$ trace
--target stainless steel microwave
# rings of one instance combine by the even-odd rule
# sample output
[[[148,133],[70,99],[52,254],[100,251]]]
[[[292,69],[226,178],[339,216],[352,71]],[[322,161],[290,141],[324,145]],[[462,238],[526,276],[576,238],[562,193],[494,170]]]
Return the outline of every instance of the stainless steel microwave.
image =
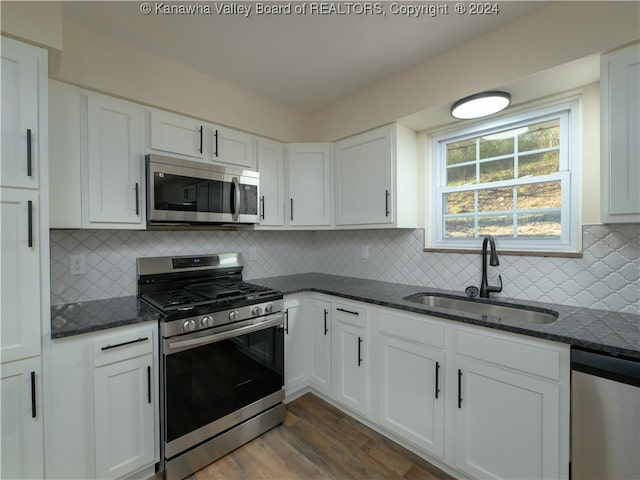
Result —
[[[150,154],[146,158],[147,208],[147,223],[151,225],[156,224],[254,224],[259,222],[258,202],[259,196],[259,173],[238,168],[227,167]]]

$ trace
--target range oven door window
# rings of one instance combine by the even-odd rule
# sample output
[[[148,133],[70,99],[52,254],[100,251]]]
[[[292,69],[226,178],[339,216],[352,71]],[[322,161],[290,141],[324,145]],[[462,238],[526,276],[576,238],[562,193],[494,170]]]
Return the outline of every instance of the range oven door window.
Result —
[[[209,425],[218,420],[272,394],[282,390],[284,382],[283,368],[284,364],[284,344],[283,331],[280,326],[272,326],[264,329],[169,354],[164,355],[165,406],[164,410],[165,428],[164,436],[165,443],[169,443]]]

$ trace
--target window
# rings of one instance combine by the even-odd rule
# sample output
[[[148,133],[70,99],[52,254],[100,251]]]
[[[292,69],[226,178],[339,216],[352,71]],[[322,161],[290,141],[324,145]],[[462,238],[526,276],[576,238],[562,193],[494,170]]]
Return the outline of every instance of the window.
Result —
[[[431,242],[430,248],[478,248],[478,240],[489,233],[498,239],[500,248],[508,250],[551,251],[576,251],[579,247],[578,231],[577,170],[576,152],[578,143],[577,101],[569,104],[557,105],[518,115],[476,124],[468,128],[439,135],[433,138],[433,147],[435,192]]]

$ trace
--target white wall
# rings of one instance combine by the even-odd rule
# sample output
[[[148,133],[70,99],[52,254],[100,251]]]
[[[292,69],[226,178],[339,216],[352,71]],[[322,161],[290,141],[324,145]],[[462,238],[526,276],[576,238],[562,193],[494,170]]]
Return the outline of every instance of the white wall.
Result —
[[[62,18],[62,7],[60,1],[9,1],[3,0],[0,4],[1,33],[21,39],[26,39],[31,43],[58,50],[63,49]]]

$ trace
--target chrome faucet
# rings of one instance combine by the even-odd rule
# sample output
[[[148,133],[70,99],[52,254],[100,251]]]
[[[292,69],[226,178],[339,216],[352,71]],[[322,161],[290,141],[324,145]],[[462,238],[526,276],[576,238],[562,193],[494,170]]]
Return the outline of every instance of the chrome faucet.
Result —
[[[502,291],[502,279],[500,274],[498,277],[500,282],[500,286],[491,286],[488,284],[487,273],[487,245],[490,244],[490,258],[489,262],[491,266],[499,266],[499,261],[494,239],[490,234],[484,237],[482,248],[482,277],[479,296],[482,298],[490,298],[490,293],[493,292],[497,293]]]

